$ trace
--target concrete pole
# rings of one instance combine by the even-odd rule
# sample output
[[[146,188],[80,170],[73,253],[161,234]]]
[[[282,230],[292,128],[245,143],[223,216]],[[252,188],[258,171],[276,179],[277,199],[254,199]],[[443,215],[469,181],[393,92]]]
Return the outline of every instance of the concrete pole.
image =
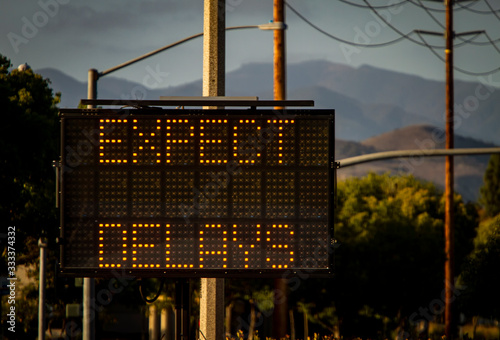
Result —
[[[174,336],[173,337],[174,333],[172,331],[174,327],[174,323],[172,322],[173,316],[172,309],[169,305],[168,307],[164,308],[161,310],[160,319],[161,339],[164,340],[173,340]]]
[[[95,340],[95,309],[93,304],[95,303],[93,298],[95,295],[95,280],[92,278],[84,278],[83,283],[83,340]]]
[[[95,309],[93,305],[95,302],[95,279],[91,278],[84,278],[83,283],[83,340],[95,340]],[[97,88],[98,72],[94,69],[90,69],[88,72],[88,92],[87,99],[97,99]],[[88,105],[88,108],[93,108],[93,105]]]
[[[150,305],[149,306],[149,321],[148,319],[149,327],[149,340],[159,340],[160,336],[159,319],[158,311],[156,305],[152,304]]]
[[[454,221],[453,206],[454,198],[454,161],[453,156],[446,156],[445,165],[445,257],[445,332],[447,339],[452,339],[454,335],[452,300],[454,300],[453,294],[454,278]],[[453,65],[453,41],[454,37],[453,26],[453,0],[445,0],[446,12],[446,45],[445,56],[446,78],[446,124],[446,149],[454,149],[454,88]]]
[[[225,0],[204,0],[204,34],[203,57],[203,96],[225,96]],[[219,340],[224,339],[224,279],[220,278],[201,278],[201,285],[200,308],[200,331],[204,334],[199,337],[209,340]]]
[[[204,0],[204,15],[203,72],[203,96],[208,96],[212,97],[225,95],[225,0]]]
[[[44,238],[40,238],[38,243],[40,250],[40,257],[39,280],[39,309],[38,318],[39,316],[38,323],[38,340],[45,340],[45,292],[46,270],[46,254],[47,240]]]
[[[216,340],[224,339],[224,279],[218,278],[202,278],[201,281],[200,304],[200,330],[203,335],[200,335],[199,339]]]

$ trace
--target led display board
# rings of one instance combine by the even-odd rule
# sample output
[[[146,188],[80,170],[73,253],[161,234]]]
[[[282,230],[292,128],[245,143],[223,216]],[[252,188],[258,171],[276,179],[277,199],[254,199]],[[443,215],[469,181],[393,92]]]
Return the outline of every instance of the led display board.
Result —
[[[334,110],[184,110],[162,109],[64,109],[60,111],[62,132],[61,170],[61,272],[92,277],[107,276],[112,271],[123,271],[138,276],[206,277],[257,276],[280,277],[306,271],[309,276],[330,275],[333,271],[333,230]]]

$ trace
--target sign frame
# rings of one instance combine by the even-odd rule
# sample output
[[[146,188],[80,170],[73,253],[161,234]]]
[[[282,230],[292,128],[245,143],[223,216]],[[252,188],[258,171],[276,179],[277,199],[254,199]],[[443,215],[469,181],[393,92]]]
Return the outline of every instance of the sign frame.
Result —
[[[61,109],[61,183],[60,187],[61,205],[60,250],[61,250],[60,269],[62,274],[73,276],[96,277],[113,277],[120,275],[140,277],[263,277],[284,278],[296,276],[319,277],[332,277],[334,270],[334,231],[333,224],[334,218],[335,172],[334,147],[335,132],[334,127],[334,110],[302,109],[271,110],[241,109],[210,110],[190,109],[183,110],[152,108],[135,109]],[[325,231],[327,235],[326,239],[318,242],[316,254],[322,253],[321,260],[328,262],[324,266],[265,268],[261,265],[258,269],[232,268],[194,268],[186,267],[156,268],[133,268],[129,266],[111,267],[100,267],[96,265],[84,266],[70,265],[66,255],[72,251],[78,238],[78,231],[66,227],[75,217],[70,217],[66,207],[70,206],[71,192],[70,178],[78,169],[85,168],[93,169],[107,166],[98,162],[97,153],[88,149],[102,144],[98,132],[105,129],[97,122],[105,120],[128,120],[125,136],[129,135],[132,129],[131,120],[156,119],[165,127],[164,122],[168,119],[194,120],[198,123],[204,119],[212,121],[242,119],[279,122],[288,120],[297,122],[318,119],[328,124],[324,127],[328,132],[327,141],[328,145],[327,160],[322,161],[321,170],[327,172],[327,186],[325,194],[327,198],[327,213],[315,223],[326,223]],[[141,220],[147,220],[148,224],[164,224],[160,227],[165,231],[167,217],[154,218],[108,217],[97,216],[97,207],[93,216],[85,216],[85,220],[94,225],[93,234],[104,231],[115,221],[122,221],[128,225],[122,229],[129,233],[127,242],[122,245],[130,251],[130,233],[138,228]],[[287,220],[292,225],[303,223],[314,224],[316,220],[302,220],[283,217],[271,219],[262,217],[260,218],[242,218],[238,220],[256,224],[268,223],[264,229],[269,231],[270,227],[288,228]],[[202,218],[195,215],[188,223],[195,223],[198,232],[204,226],[216,227],[219,223],[229,233],[232,225],[236,228],[234,216]],[[79,135],[81,139],[78,143],[71,139],[67,130],[74,120],[87,123],[92,122],[87,130],[83,128]],[[130,150],[131,140],[125,155],[130,162],[126,165],[112,164],[109,166],[116,169],[126,168],[130,169],[135,166],[131,163],[134,157]],[[278,165],[298,178],[299,171],[311,171],[307,167]],[[264,171],[274,168],[266,165],[243,164],[239,168],[248,169],[252,167]],[[211,159],[216,164],[208,164],[206,168],[215,171],[225,166],[220,160]],[[163,165],[155,165],[160,169],[164,169],[165,157],[163,154],[157,161]],[[88,153],[92,153],[93,164],[89,164],[84,158]],[[170,219],[179,223],[188,222],[185,217]],[[94,236],[94,251],[99,251],[96,243],[98,236]],[[92,182],[98,180],[95,173],[88,181]],[[200,125],[196,129],[199,144]],[[196,161],[202,161],[197,149]],[[127,191],[126,199],[130,200],[131,193]],[[161,138],[162,146],[165,142],[165,137]],[[197,165],[193,167],[198,169],[204,165]],[[69,237],[67,228],[73,232]],[[96,202],[98,193],[93,193]],[[200,246],[202,240],[193,246]],[[295,160],[299,157],[296,149]],[[159,170],[164,177],[164,170]],[[224,168],[229,169],[229,163]],[[128,213],[133,209],[128,207]],[[311,261],[316,261],[312,256]],[[101,162],[107,161],[101,158]]]

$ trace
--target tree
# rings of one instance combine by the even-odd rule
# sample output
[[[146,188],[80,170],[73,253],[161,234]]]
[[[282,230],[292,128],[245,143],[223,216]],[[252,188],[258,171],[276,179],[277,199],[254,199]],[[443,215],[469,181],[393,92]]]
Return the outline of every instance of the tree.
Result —
[[[476,239],[476,248],[473,254],[470,255],[464,265],[458,283],[466,287],[463,294],[459,296],[459,301],[462,309],[468,317],[478,316],[482,316],[486,318],[500,318],[500,306],[497,301],[500,301],[500,279],[498,275],[498,270],[500,267],[500,214],[496,217],[483,221],[479,229],[480,231]]]
[[[50,82],[30,69],[9,71],[11,64],[7,58],[0,54],[0,104],[2,111],[0,130],[0,181],[2,189],[2,194],[0,200],[0,217],[3,225],[16,226],[16,250],[24,254],[26,239],[30,237],[37,239],[44,233],[53,240],[58,230],[58,219],[55,207],[55,190],[54,173],[51,166],[52,160],[58,159],[59,128],[57,104],[60,98],[59,94],[54,95],[49,86]],[[20,257],[19,261],[29,261],[34,259]]]
[[[335,234],[341,245],[336,254],[336,277],[331,284],[330,291],[336,292],[333,298],[341,325],[341,335],[346,336],[374,336],[373,332],[384,328],[393,329],[397,326],[408,328],[408,323],[415,319],[410,317],[423,308],[431,308],[428,303],[440,298],[444,285],[444,235],[443,231],[444,207],[444,196],[432,183],[424,183],[411,176],[402,176],[378,175],[371,173],[367,177],[350,179],[340,183],[338,189],[338,207],[336,214]],[[477,223],[477,213],[472,206],[464,204],[457,194],[455,200],[456,227],[455,238],[457,252],[456,261],[458,267],[473,247],[472,241]],[[433,317],[439,318],[442,313],[433,313]],[[359,334],[360,329],[364,330],[366,334]],[[373,329],[369,329],[368,325],[373,325]]]
[[[487,216],[492,217],[500,214],[500,154],[493,154],[490,158],[484,177],[484,184],[480,191],[480,198],[479,202],[484,206]]]
[[[500,318],[500,309],[499,304],[494,302],[500,300],[500,292],[498,288],[500,285],[500,280],[497,274],[500,266],[500,154],[495,154],[491,156],[484,178],[484,185],[481,189],[480,194],[480,202],[485,209],[484,219],[480,224],[477,231],[477,235],[474,240],[475,250],[466,260],[462,268],[459,279],[459,283],[467,288],[459,298],[460,307],[468,317],[481,316],[485,317]]]
[[[18,339],[32,339],[36,337],[37,307],[38,290],[37,286],[38,268],[37,263],[39,251],[37,243],[40,236],[45,235],[52,246],[58,233],[58,217],[55,206],[55,177],[50,163],[58,158],[59,129],[57,104],[59,100],[60,94],[54,95],[49,86],[50,82],[30,69],[10,71],[11,61],[0,54],[0,104],[1,110],[0,139],[0,218],[2,225],[15,227],[15,244],[11,245],[15,250],[17,268],[24,264],[33,266],[28,267],[35,282],[21,289],[19,286],[16,301],[16,318],[19,322]],[[49,255],[47,273],[48,284],[54,288],[54,264],[58,255],[49,247]],[[57,297],[53,289],[48,288],[47,293],[47,302],[55,305],[61,296]],[[5,256],[2,256],[1,276],[6,276]],[[1,239],[3,246],[7,239]],[[3,314],[2,323],[6,319]]]

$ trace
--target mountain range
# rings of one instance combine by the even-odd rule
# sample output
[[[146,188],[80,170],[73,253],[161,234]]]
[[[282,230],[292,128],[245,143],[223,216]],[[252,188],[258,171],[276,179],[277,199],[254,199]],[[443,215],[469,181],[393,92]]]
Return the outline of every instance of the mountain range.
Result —
[[[444,127],[445,97],[445,83],[401,73],[380,69],[370,66],[353,67],[320,60],[287,65],[287,99],[311,99],[315,101],[315,108],[335,109],[336,131],[336,158],[340,159],[366,153],[403,149],[444,148],[444,140],[436,140],[436,131],[441,131]],[[455,81],[455,147],[489,147],[500,144],[500,82],[495,82],[493,78],[484,77],[475,82]],[[151,89],[138,82],[133,82],[109,76],[98,80],[98,99],[157,99],[161,96],[202,96],[202,80],[196,81],[177,86]],[[361,176],[368,171],[383,172],[387,171],[411,173],[420,178],[434,182],[439,186],[444,186],[444,158],[434,158],[380,161],[338,170],[338,177]],[[273,95],[273,64],[261,63],[243,64],[239,69],[226,73],[226,96],[257,96],[261,99],[270,99]],[[477,199],[489,156],[455,157],[455,188],[467,201]],[[87,85],[55,69],[41,69],[35,71],[51,81],[53,90],[62,93],[61,107],[77,107],[79,100],[87,96]]]

